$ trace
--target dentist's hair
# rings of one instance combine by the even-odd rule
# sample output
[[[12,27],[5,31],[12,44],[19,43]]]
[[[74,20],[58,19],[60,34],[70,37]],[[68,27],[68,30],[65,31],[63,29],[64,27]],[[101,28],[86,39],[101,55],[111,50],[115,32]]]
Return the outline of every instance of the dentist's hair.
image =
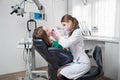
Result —
[[[69,36],[71,36],[72,32],[77,28],[79,24],[78,20],[74,17],[70,16],[72,15],[66,14],[62,17],[61,22],[67,22],[68,24],[69,20],[72,21],[72,28],[69,33]]]
[[[33,33],[32,37],[34,38],[32,39],[42,39],[49,47],[51,44],[50,40],[47,34],[41,25],[40,27],[36,28]]]

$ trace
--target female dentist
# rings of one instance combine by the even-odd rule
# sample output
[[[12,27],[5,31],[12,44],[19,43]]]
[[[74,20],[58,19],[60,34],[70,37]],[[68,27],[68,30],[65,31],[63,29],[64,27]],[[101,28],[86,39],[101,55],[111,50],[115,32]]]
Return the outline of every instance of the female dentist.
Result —
[[[69,64],[66,65],[58,70],[58,72],[57,76],[59,80],[69,80],[76,79],[80,77],[86,73],[90,70],[91,64],[90,60],[86,54],[84,50],[84,44],[83,37],[81,33],[80,27],[78,26],[79,24],[76,18],[75,18],[70,15],[67,14],[63,16],[61,20],[62,25],[63,25],[66,30],[68,34],[68,38],[66,38],[62,37],[58,31],[54,30],[53,29],[52,35],[55,39],[59,41],[59,45],[60,43],[64,48],[68,48],[70,49],[73,56],[73,62]]]

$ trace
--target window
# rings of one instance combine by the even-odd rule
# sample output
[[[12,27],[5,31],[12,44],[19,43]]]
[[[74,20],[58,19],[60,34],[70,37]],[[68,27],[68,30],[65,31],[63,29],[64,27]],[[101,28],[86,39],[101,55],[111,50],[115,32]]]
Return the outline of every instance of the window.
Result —
[[[79,1],[79,5],[78,2],[73,2],[75,3],[72,5],[74,5],[72,10],[73,14],[72,12],[73,16],[75,16],[80,22],[85,21],[87,23],[87,27],[90,29],[94,26],[96,26],[98,29],[97,35],[101,36],[114,37],[115,33],[114,35],[115,31],[115,19],[116,15],[115,17],[116,13],[116,0],[88,0],[88,4],[86,5],[84,5],[80,2]],[[75,5],[74,4],[78,4],[77,5]],[[94,33],[93,34],[94,36]]]

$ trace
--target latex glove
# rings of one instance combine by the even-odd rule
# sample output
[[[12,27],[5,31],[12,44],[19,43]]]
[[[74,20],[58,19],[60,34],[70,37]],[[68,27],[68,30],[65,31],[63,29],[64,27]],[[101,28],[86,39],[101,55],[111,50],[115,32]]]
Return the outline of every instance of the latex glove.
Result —
[[[54,27],[51,31],[51,35],[55,40],[59,40],[60,36],[61,38],[61,33],[55,28]]]

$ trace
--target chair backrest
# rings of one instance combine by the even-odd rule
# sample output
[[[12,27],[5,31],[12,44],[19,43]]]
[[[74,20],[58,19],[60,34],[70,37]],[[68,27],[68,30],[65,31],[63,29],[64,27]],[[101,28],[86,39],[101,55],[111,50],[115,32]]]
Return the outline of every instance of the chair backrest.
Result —
[[[50,61],[49,56],[49,55],[46,44],[44,42],[42,39],[33,39],[33,48],[34,46],[37,51],[47,62]]]
[[[101,47],[97,46],[96,46],[93,53],[93,58],[95,59],[96,63],[97,64],[99,69],[100,75],[105,74],[103,73],[103,69],[102,56],[102,52]]]
[[[72,54],[68,53],[69,52],[65,50],[61,48],[62,49],[58,48],[54,48],[48,47],[47,46],[42,39],[33,39],[33,47],[35,47],[35,48],[40,55],[48,62],[49,65],[50,63],[53,67],[57,69],[58,68],[61,66],[62,66],[68,63],[72,62],[73,58]]]

